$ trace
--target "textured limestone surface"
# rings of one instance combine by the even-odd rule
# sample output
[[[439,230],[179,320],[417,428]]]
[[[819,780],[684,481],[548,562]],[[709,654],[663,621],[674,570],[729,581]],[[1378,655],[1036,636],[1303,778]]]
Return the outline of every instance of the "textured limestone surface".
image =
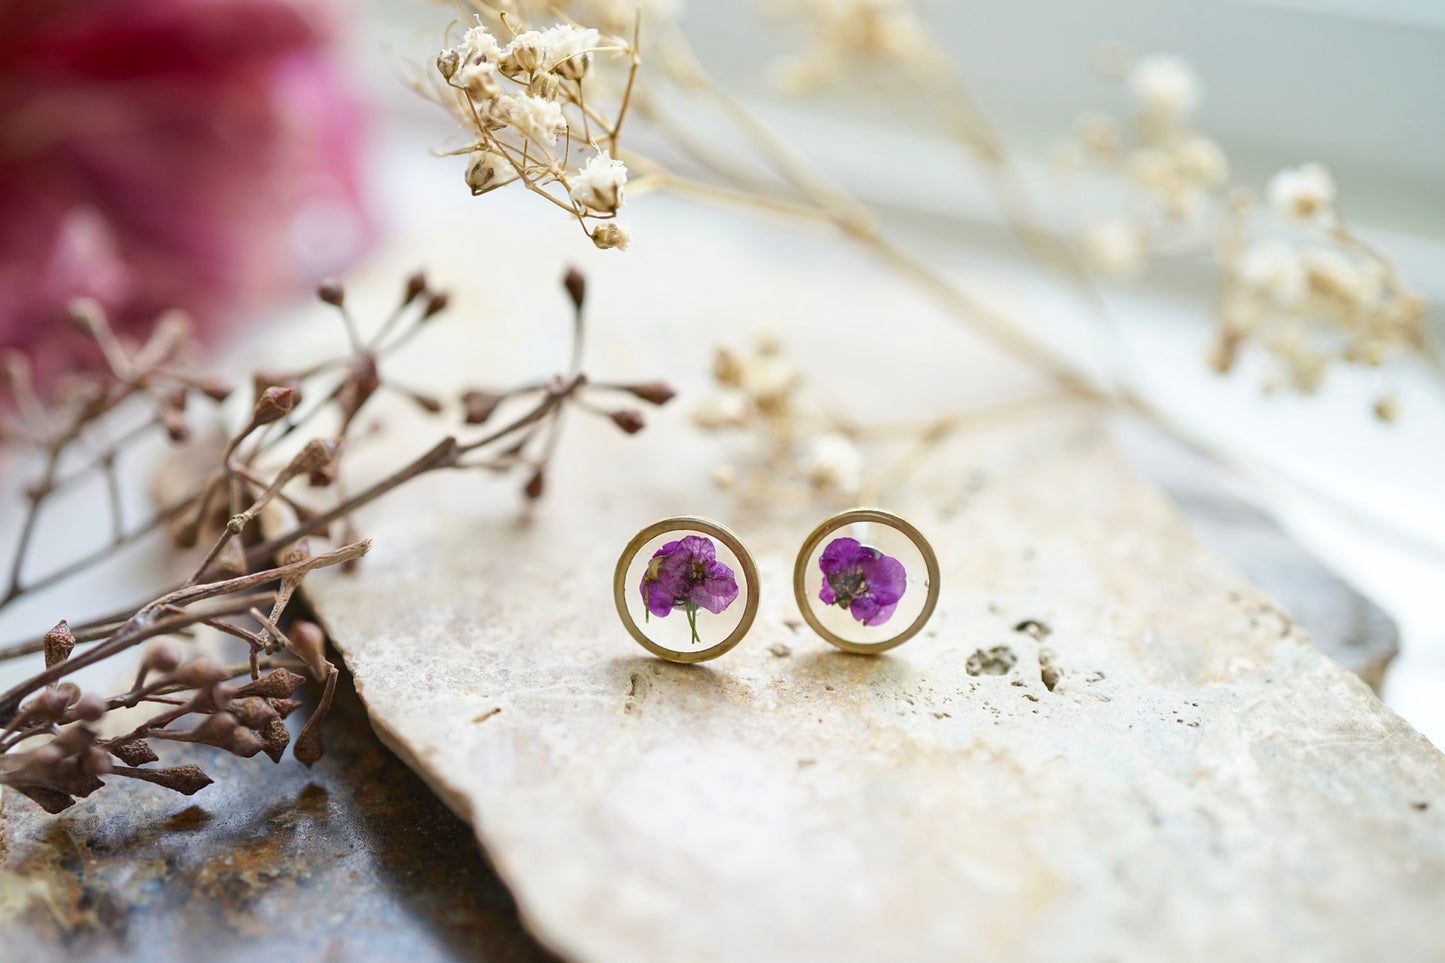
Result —
[[[473,828],[536,937],[573,960],[1278,960],[1439,959],[1445,951],[1445,758],[1348,672],[1318,653],[1288,614],[1202,544],[1168,501],[1127,466],[1088,411],[968,433],[941,445],[879,499],[929,536],[942,562],[941,604],[924,633],[879,658],[844,655],[807,633],[789,590],[794,552],[815,525],[846,502],[745,502],[712,487],[712,468],[746,458],[747,445],[705,439],[687,425],[686,409],[700,400],[712,345],[745,343],[754,325],[771,326],[829,404],[867,424],[925,419],[1041,386],[847,249],[766,239],[738,248],[720,230],[649,246],[641,223],[637,250],[610,260],[586,254],[592,305],[586,370],[596,381],[670,379],[684,394],[631,438],[603,419],[572,413],[539,511],[522,510],[518,479],[458,473],[422,478],[356,519],[377,547],[355,574],[322,573],[307,585],[351,671],[377,731]],[[629,638],[614,613],[610,579],[617,554],[635,532],[663,515],[708,514],[734,527],[756,555],[763,580],[753,632],[722,660],[690,667],[656,662]],[[375,286],[389,297],[403,268],[426,262],[456,293],[446,352],[416,348],[395,372],[444,396],[464,385],[497,387],[562,365],[566,311],[555,262],[492,250],[479,268],[457,271],[464,248],[411,248]],[[426,449],[445,427],[402,405],[379,411],[349,470],[365,476]],[[887,338],[862,345],[850,336],[868,319],[886,319]],[[870,468],[893,462],[905,444],[869,448]],[[286,332],[294,351],[309,334],[299,325]]]
[[[536,936],[577,960],[1296,959],[1433,959],[1445,952],[1445,757],[1379,702],[1361,680],[1319,654],[1278,607],[1204,548],[1162,496],[1138,479],[1087,418],[1035,426],[941,449],[894,505],[930,536],[942,562],[942,603],[925,633],[884,657],[845,656],[805,632],[786,587],[792,551],[819,516],[818,509],[746,508],[639,464],[601,455],[616,443],[597,425],[577,424],[548,509],[524,521],[468,476],[430,480],[363,520],[381,546],[355,576],[317,579],[312,597],[352,670],[378,730],[476,830]],[[698,503],[730,520],[756,552],[764,584],[760,617],[750,637],[723,660],[692,667],[658,663],[629,640],[612,612],[609,577],[615,554],[636,527]]]

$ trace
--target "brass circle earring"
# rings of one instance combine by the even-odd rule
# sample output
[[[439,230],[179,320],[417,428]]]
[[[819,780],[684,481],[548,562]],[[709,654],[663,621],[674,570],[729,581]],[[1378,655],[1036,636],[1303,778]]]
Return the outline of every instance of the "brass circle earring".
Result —
[[[857,509],[841,512],[818,526],[806,539],[796,558],[793,576],[795,598],[803,618],[825,641],[849,653],[877,654],[904,643],[921,631],[937,606],[940,581],[939,564],[933,548],[916,527],[900,517],[880,509]]]
[[[619,617],[632,637],[651,654],[671,662],[689,664],[715,659],[732,649],[750,629],[758,611],[758,571],[752,555],[734,532],[716,521],[697,516],[675,516],[650,524],[631,539],[618,559],[613,578],[614,599]],[[697,649],[720,634],[722,640]],[[671,618],[677,612],[684,618]]]

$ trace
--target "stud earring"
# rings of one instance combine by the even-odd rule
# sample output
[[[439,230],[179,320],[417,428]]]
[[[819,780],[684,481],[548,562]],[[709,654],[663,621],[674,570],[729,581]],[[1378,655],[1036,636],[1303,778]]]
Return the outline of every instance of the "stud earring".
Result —
[[[613,581],[614,599],[619,617],[636,642],[655,656],[675,663],[695,663],[717,658],[735,647],[753,624],[758,608],[758,571],[752,555],[734,532],[718,522],[696,516],[675,516],[650,524],[631,539],[617,561]]]
[[[939,563],[931,546],[914,525],[893,514],[878,509],[855,509],[837,514],[820,525],[808,536],[796,558],[793,577],[795,599],[805,620],[825,641],[847,652],[872,655],[900,645],[921,631],[936,607],[939,594]]]

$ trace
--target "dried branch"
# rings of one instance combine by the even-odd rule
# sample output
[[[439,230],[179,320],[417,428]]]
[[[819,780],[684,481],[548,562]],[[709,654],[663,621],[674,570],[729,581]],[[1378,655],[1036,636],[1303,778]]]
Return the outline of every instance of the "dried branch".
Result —
[[[610,418],[629,434],[642,426],[640,416],[602,409],[588,397],[626,390],[654,404],[666,403],[673,391],[662,383],[594,388],[583,371],[585,279],[570,270],[562,282],[574,309],[568,374],[503,390],[472,389],[450,407],[391,378],[387,359],[450,306],[446,293],[432,290],[420,273],[406,279],[399,305],[367,336],[339,281],[323,282],[317,295],[341,314],[347,353],[294,373],[259,371],[252,376],[254,399],[245,421],[224,440],[217,467],[192,480],[189,494],[142,525],[127,530],[119,519],[118,457],[149,432],[162,431],[178,446],[193,443],[182,418],[187,396],[225,397],[218,382],[188,373],[178,358],[182,328],[173,316],[145,345],[135,349],[116,338],[94,304],[76,308],[77,323],[93,338],[109,369],[66,397],[44,398],[32,383],[24,359],[8,358],[6,383],[20,419],[0,440],[38,465],[0,609],[42,586],[64,581],[166,524],[177,554],[205,544],[186,582],[157,593],[142,605],[73,626],[64,620],[35,638],[0,649],[0,659],[44,654],[44,667],[0,696],[0,781],[55,813],[103,786],[105,776],[118,775],[193,794],[211,781],[196,765],[149,768],[160,760],[153,743],[190,743],[248,758],[262,753],[278,762],[291,740],[282,719],[300,704],[290,697],[307,680],[288,667],[304,668],[322,688],[321,700],[291,750],[307,766],[323,756],[322,729],[340,672],[327,658],[324,633],[313,623],[292,618],[290,603],[310,573],[326,567],[348,568],[369,551],[372,542],[344,535],[355,532],[354,513],[415,478],[440,469],[514,471],[525,476],[524,495],[535,499],[557,443],[562,412],[574,404]],[[402,395],[433,416],[452,411],[465,429],[489,423],[474,436],[445,433],[424,454],[345,495],[341,490],[342,461],[365,441],[357,437],[358,417],[386,393]],[[57,491],[84,486],[87,477],[103,489],[114,518],[110,538],[53,572],[27,582],[23,571],[40,520]],[[66,678],[83,668],[116,658],[149,643],[130,689],[107,697],[82,691]],[[78,444],[142,402],[164,407],[137,430],[115,432],[112,445],[64,475],[61,468]],[[244,646],[246,661],[230,667],[187,655],[184,640],[203,627]],[[144,713],[119,736],[100,738],[100,726],[111,712]],[[283,519],[262,534],[259,519],[273,507]],[[330,536],[336,547],[313,553],[309,538]],[[525,402],[504,422],[489,424],[512,401]],[[330,487],[330,505],[314,503]]]

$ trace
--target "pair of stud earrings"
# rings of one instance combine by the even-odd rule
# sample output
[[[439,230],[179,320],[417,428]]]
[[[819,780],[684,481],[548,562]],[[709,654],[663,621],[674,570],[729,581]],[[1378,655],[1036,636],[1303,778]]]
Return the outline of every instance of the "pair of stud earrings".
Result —
[[[759,606],[759,578],[756,563],[741,539],[722,523],[696,516],[678,516],[661,520],[639,531],[622,552],[614,571],[613,589],[618,615],[633,638],[653,655],[679,664],[713,660],[734,648],[753,625]],[[827,642],[849,653],[872,654],[891,649],[918,634],[933,613],[939,597],[939,566],[935,553],[923,535],[907,521],[883,510],[858,508],[835,515],[817,527],[803,543],[793,567],[794,598],[806,623]]]

